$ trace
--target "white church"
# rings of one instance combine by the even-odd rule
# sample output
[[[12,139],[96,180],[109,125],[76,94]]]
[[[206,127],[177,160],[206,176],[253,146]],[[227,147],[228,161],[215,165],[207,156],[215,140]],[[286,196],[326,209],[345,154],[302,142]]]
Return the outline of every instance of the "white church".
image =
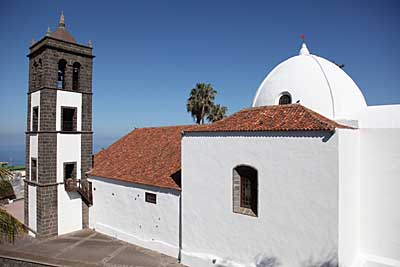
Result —
[[[87,158],[83,156],[91,142],[84,134],[90,134],[91,126],[84,131],[83,127],[91,122],[91,46],[80,45],[67,33],[63,17],[59,28],[31,47],[30,61],[38,56],[35,49],[43,43],[43,54],[53,46],[57,48],[51,59],[61,60],[73,53],[80,65],[77,75],[73,60],[63,65],[54,65],[58,72],[58,87],[51,89],[42,86],[28,94],[28,128],[37,123],[35,130],[28,132],[27,140],[40,140],[27,145],[30,176],[27,180],[26,224],[39,234],[62,234],[88,227],[104,234],[175,257],[184,265],[194,267],[284,266],[297,267],[325,266],[362,267],[400,267],[400,105],[368,106],[361,91],[356,84],[340,67],[328,60],[311,53],[303,42],[299,54],[280,63],[269,73],[255,93],[253,105],[213,124],[143,128],[136,129],[94,156],[93,165],[88,172],[81,173],[76,171],[87,165]],[[55,146],[56,199],[50,204],[40,203],[47,195],[35,188],[51,186],[50,182],[41,182],[40,153],[54,153],[41,148],[40,138],[52,130],[42,131],[41,112],[51,107],[48,92],[56,91],[55,144],[47,142],[46,147]],[[51,209],[57,219],[54,226],[42,220]],[[84,75],[90,82],[90,89],[82,90]],[[63,106],[70,106],[72,115],[63,115]],[[67,187],[71,182],[78,187],[77,193]],[[39,161],[32,163],[38,153]],[[90,197],[83,197],[89,189]],[[45,53],[40,62],[47,60]]]

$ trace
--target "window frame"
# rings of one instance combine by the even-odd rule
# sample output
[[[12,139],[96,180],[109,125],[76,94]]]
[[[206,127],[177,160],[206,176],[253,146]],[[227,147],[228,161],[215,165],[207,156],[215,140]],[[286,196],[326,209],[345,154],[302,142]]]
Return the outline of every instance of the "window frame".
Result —
[[[238,165],[232,169],[233,193],[233,212],[254,217],[258,217],[258,197],[259,193],[258,184],[258,170],[252,166],[246,165]],[[249,198],[246,202],[245,195],[245,188],[246,182],[250,189]]]
[[[146,192],[145,193],[145,202],[153,204],[157,204],[157,195],[156,193]],[[154,200],[153,198],[154,196]]]
[[[57,70],[57,89],[66,89],[66,74],[67,62],[65,59],[61,59],[58,61]],[[62,78],[60,81],[60,77],[62,77]],[[60,85],[61,83],[61,87]]]
[[[33,107],[32,108],[32,118],[31,131],[34,132],[38,132],[39,130],[39,116],[40,118],[39,110],[39,106],[35,106]],[[34,115],[36,114],[37,116]],[[35,119],[36,116],[36,121]],[[35,112],[36,111],[38,112]]]
[[[38,181],[38,165],[37,158],[33,157],[31,157],[30,168],[30,180],[36,182]],[[34,170],[36,171],[33,171],[33,162],[35,162],[35,166]],[[34,173],[35,175],[32,174]],[[35,179],[32,178],[34,177]]]
[[[72,67],[72,90],[74,91],[78,91],[80,90],[80,86],[81,70],[81,64],[79,62],[75,62]],[[77,73],[77,76],[75,76],[76,74],[74,73]]]
[[[77,111],[78,113],[77,107],[63,106],[61,106],[61,120],[60,130],[63,132],[76,132],[77,130]],[[65,110],[67,110],[67,109],[75,111],[72,117],[72,126],[71,130],[65,128],[64,125],[64,121]]]
[[[279,105],[288,105],[293,103],[293,100],[291,94],[288,92],[283,92],[279,95],[277,103]],[[286,101],[281,100],[285,97],[289,99],[288,103],[286,103]]]
[[[66,180],[71,178],[73,179],[77,179],[77,162],[75,161],[73,162],[64,162],[63,165],[63,180],[66,181]],[[73,165],[72,173],[71,177],[66,177],[66,169],[68,165]]]

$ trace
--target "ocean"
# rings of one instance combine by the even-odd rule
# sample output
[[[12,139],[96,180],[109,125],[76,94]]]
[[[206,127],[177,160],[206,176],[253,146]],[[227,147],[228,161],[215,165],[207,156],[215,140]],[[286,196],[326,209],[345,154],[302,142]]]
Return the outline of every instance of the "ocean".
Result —
[[[11,165],[25,165],[25,144],[20,144],[22,145],[0,145],[0,162],[8,162],[10,166]],[[94,147],[93,152],[96,153],[102,148],[108,146],[106,145],[94,144]]]

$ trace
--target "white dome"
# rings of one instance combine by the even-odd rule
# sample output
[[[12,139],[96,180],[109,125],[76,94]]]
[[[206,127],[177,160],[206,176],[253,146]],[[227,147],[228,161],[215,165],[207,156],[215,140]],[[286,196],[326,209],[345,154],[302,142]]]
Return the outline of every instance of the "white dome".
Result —
[[[305,44],[303,44],[301,49],[299,55],[288,59],[277,66],[269,73],[258,89],[253,102],[253,107],[278,104],[281,96],[286,94],[290,96],[292,103],[299,103],[331,119],[350,119],[352,115],[367,107],[365,99],[361,91],[352,79],[340,68],[333,63],[323,58],[310,54]]]

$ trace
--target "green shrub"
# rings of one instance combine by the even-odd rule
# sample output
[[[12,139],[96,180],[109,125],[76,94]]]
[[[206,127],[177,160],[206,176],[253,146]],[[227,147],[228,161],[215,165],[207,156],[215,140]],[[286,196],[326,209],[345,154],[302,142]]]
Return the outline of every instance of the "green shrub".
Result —
[[[15,194],[12,186],[9,180],[1,179],[0,182],[0,200],[8,198],[14,198],[15,196]]]

